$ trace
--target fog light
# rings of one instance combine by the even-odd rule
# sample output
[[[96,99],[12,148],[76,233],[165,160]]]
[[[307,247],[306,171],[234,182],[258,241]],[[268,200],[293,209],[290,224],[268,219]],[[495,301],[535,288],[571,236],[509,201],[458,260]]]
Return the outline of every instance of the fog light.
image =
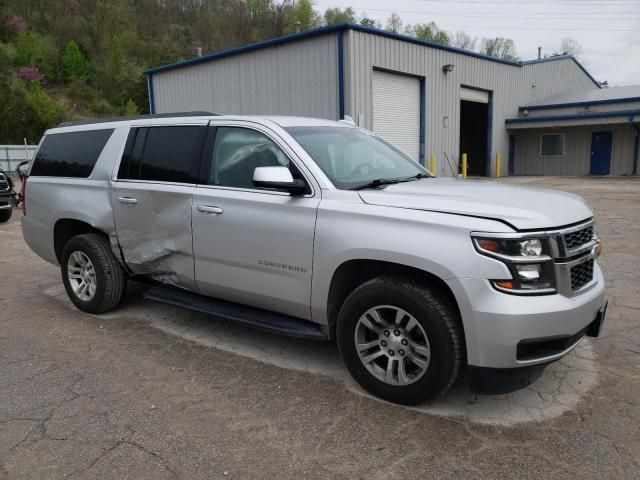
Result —
[[[516,265],[516,269],[520,277],[524,281],[532,281],[540,279],[540,264],[525,264],[523,265]]]

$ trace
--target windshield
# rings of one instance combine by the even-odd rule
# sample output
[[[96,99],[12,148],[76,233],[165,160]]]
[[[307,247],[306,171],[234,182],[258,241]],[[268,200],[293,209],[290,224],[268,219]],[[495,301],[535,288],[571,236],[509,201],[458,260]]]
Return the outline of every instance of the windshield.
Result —
[[[429,173],[420,165],[405,154],[372,133],[359,128],[321,126],[323,127],[292,127],[285,129],[306,151],[329,178],[338,189],[350,189],[357,188],[377,180],[402,180],[422,174],[425,176]]]

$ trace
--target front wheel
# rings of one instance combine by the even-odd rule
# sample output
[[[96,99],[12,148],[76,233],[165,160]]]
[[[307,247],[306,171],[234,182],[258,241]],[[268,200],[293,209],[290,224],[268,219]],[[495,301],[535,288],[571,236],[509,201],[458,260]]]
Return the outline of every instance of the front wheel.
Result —
[[[126,287],[126,275],[123,269],[116,259],[111,250],[108,239],[103,235],[94,233],[75,236],[68,241],[63,250],[61,261],[61,270],[63,282],[68,295],[77,308],[85,312],[96,314],[103,313],[116,307],[122,300]]]
[[[406,278],[382,276],[366,282],[351,293],[340,310],[336,331],[339,350],[351,375],[366,390],[386,400],[403,404],[418,404],[445,393],[455,381],[461,368],[463,357],[462,338],[455,309],[434,289]]]

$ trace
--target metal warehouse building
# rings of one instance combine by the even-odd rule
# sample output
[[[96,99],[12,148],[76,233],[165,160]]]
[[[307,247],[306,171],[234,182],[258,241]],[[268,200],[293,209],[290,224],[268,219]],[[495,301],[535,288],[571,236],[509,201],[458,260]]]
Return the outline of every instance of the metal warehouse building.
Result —
[[[425,165],[435,155],[437,175],[457,175],[461,154],[468,154],[469,175],[546,174],[580,175],[593,174],[636,174],[637,168],[640,115],[640,87],[603,88],[572,56],[560,56],[524,62],[512,62],[358,25],[343,24],[287,36],[146,70],[152,114],[204,109],[227,114],[262,114],[297,115],[336,119],[349,115],[359,125],[376,132]]]

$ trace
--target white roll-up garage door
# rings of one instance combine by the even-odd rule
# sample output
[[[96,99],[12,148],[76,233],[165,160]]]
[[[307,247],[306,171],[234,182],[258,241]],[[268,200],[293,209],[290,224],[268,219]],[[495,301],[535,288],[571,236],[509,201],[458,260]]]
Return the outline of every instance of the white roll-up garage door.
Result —
[[[373,131],[403,151],[416,160],[419,160],[420,140],[420,82],[418,78],[374,70],[372,82],[373,118]]]
[[[461,87],[460,96],[461,100],[471,101],[475,102],[489,104],[489,92],[485,91],[463,87]]]

